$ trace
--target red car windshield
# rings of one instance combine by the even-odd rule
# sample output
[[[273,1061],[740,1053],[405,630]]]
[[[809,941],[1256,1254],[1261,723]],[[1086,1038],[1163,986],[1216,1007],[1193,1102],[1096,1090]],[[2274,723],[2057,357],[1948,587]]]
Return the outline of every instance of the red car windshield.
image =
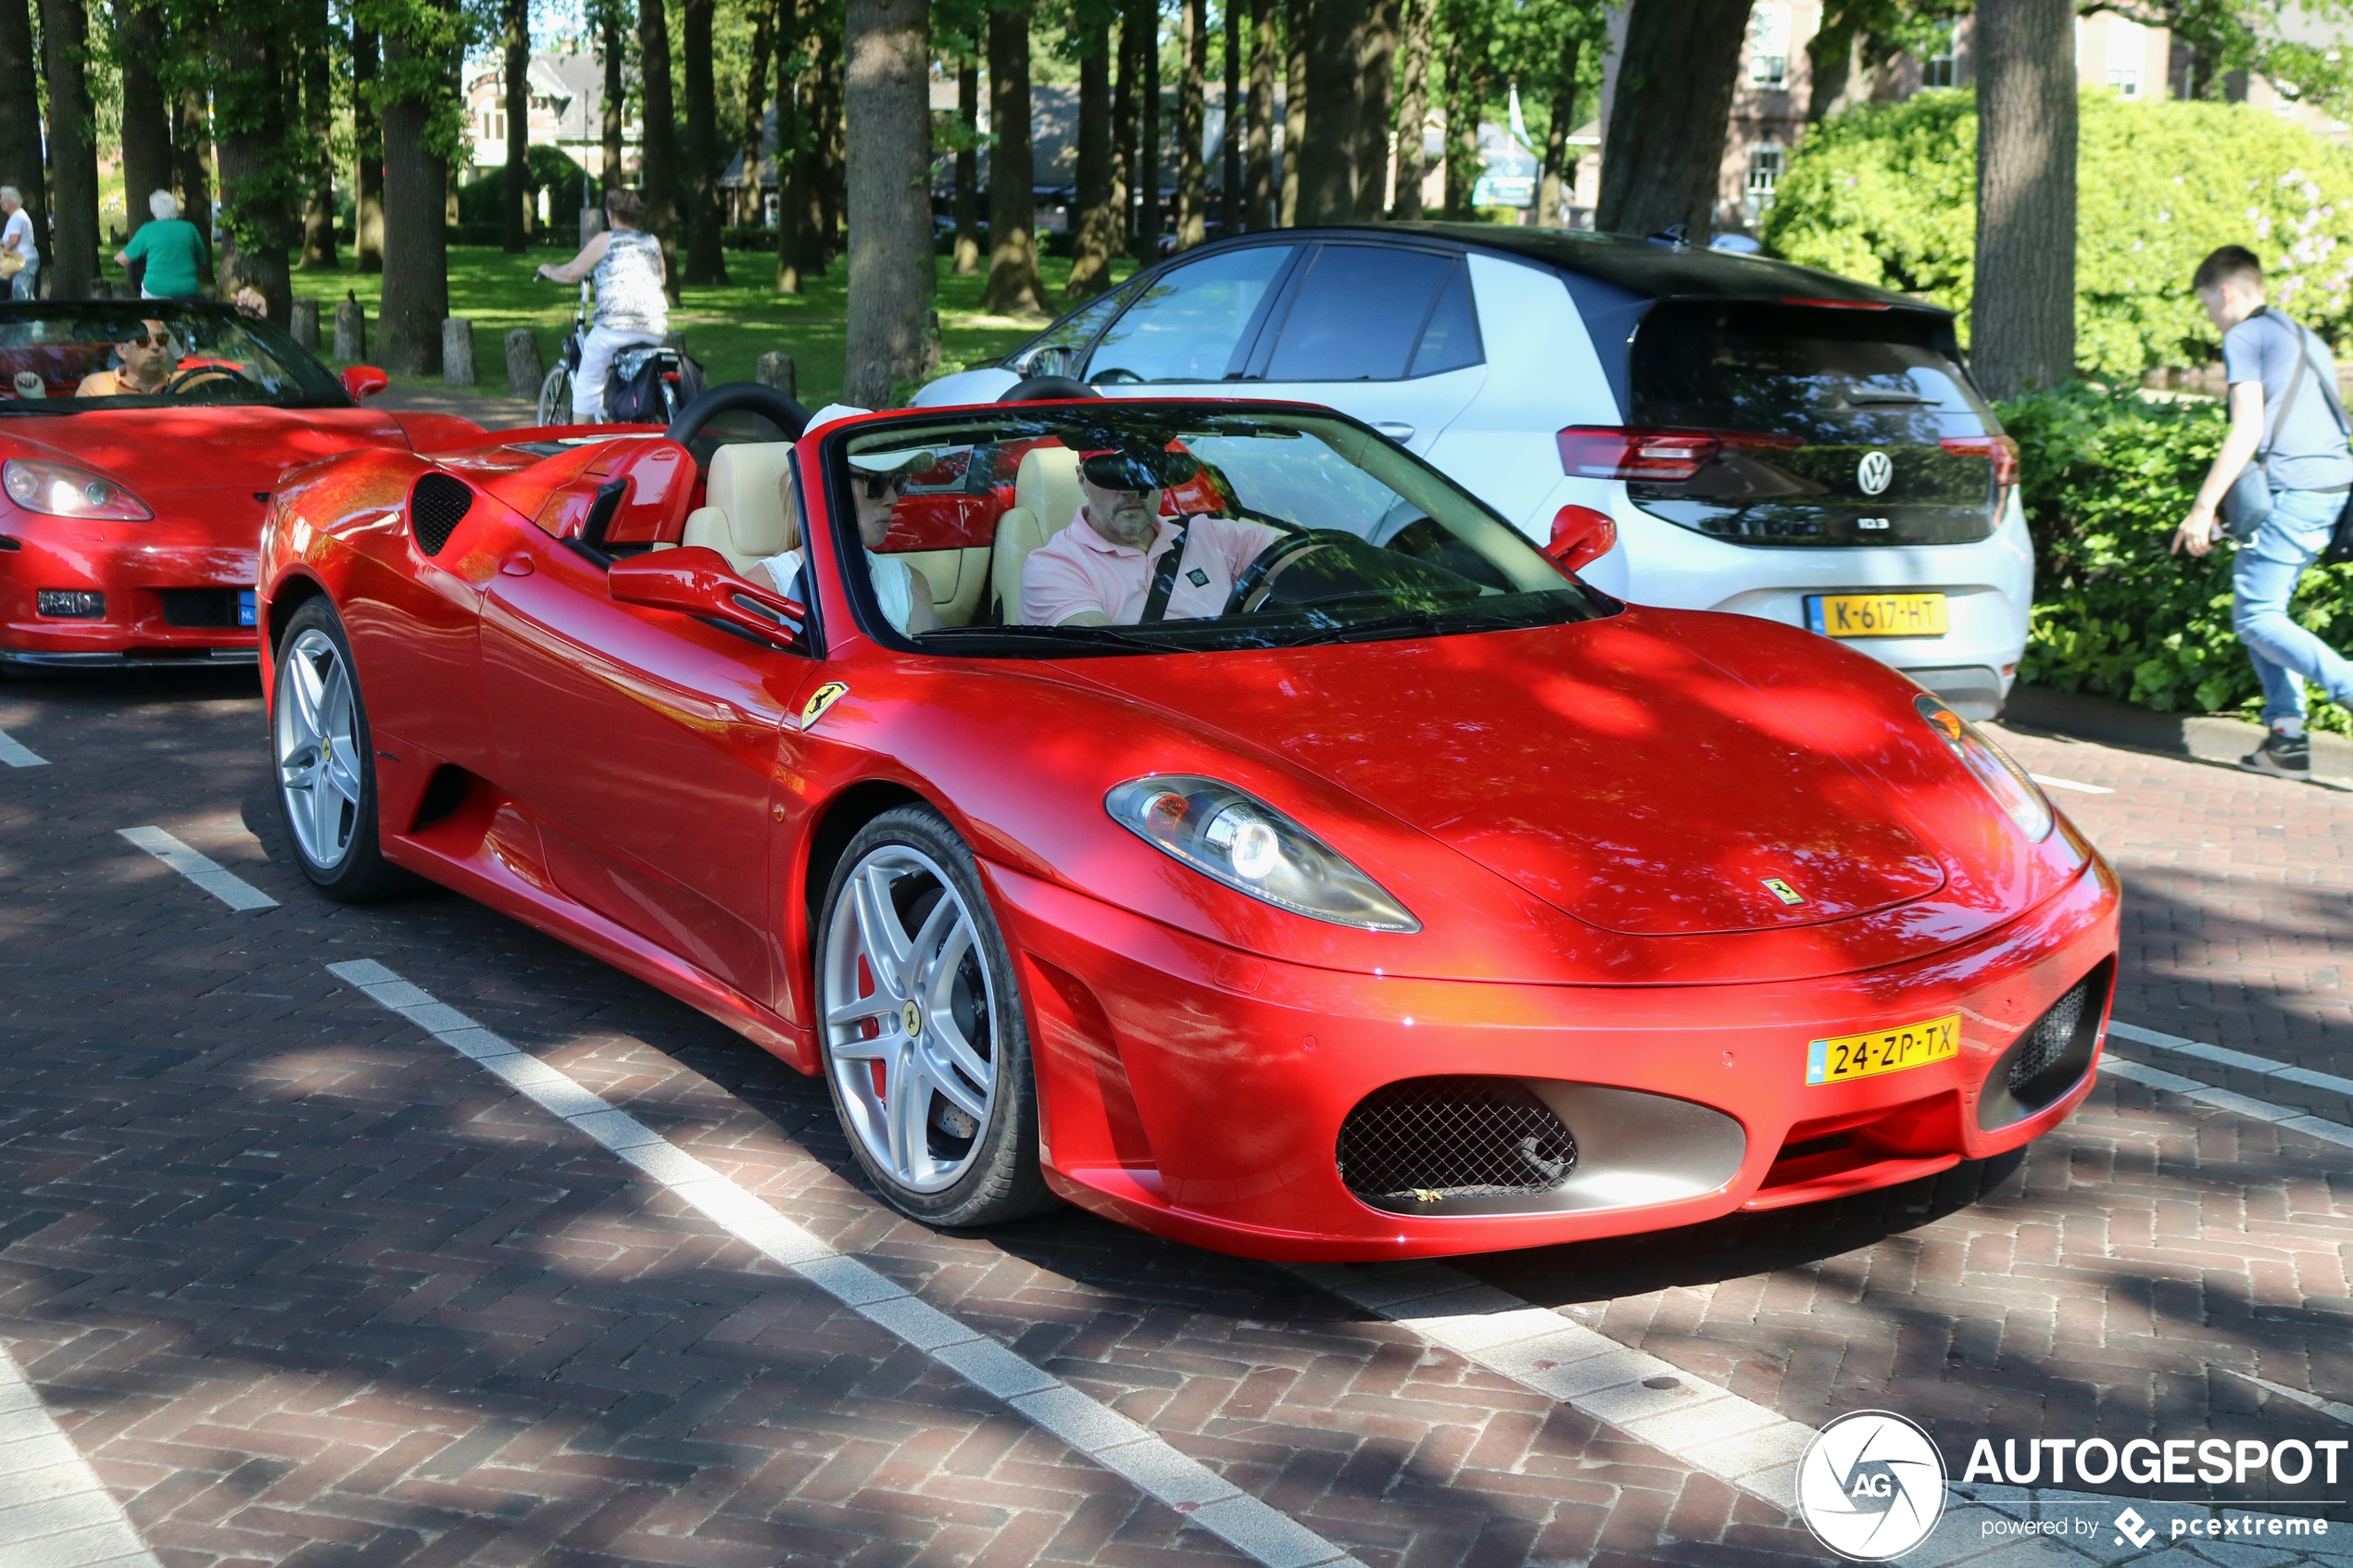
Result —
[[[335,376],[277,329],[220,305],[145,300],[119,302],[0,302],[0,414],[22,416],[78,412],[99,408],[177,408],[206,404],[258,405],[293,408],[349,406],[350,398]]]

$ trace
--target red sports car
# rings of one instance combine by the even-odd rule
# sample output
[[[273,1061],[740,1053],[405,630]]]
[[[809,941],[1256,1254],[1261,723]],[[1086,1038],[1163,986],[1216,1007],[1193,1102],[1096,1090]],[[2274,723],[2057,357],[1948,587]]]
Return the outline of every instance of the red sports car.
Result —
[[[1619,604],[1580,583],[1572,568],[1604,545],[1573,514],[1545,553],[1436,470],[1354,420],[1309,406],[1125,400],[1029,402],[850,417],[795,440],[711,442],[718,411],[761,408],[786,433],[806,417],[774,393],[738,385],[707,394],[664,436],[488,441],[463,454],[354,451],[289,476],[263,534],[261,575],[274,755],[290,835],[308,876],[333,897],[371,897],[420,872],[607,959],[825,1079],[864,1171],[904,1213],[944,1226],[1008,1220],[1061,1198],[1159,1234],[1258,1258],[1356,1260],[1515,1248],[1662,1227],[1901,1183],[2020,1146],[2059,1123],[2093,1082],[2118,949],[2117,880],[1994,744],[1900,674],[1796,627]]]
[[[391,414],[357,406],[387,383],[382,370],[356,366],[336,378],[283,333],[223,306],[168,301],[0,301],[0,667],[251,662],[255,657],[254,557],[266,500],[285,468],[357,446],[421,447],[480,438],[481,427],[447,415]]]

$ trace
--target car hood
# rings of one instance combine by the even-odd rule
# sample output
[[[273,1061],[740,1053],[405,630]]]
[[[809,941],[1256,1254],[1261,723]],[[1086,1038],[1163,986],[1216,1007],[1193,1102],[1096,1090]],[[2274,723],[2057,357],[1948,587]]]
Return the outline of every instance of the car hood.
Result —
[[[22,417],[0,422],[0,442],[24,456],[48,455],[105,471],[153,504],[160,495],[194,491],[266,492],[273,489],[281,474],[292,467],[361,445],[409,445],[401,427],[388,412],[364,408],[290,409],[246,405],[178,408],[94,410],[51,418]]]
[[[1683,644],[1667,623],[1621,618],[1567,629],[1348,645],[1277,654],[1139,660],[1136,696],[1280,755],[1454,848],[1580,922],[1633,935],[1685,935],[1809,925],[1869,913],[1937,894],[1946,872],[1879,786],[1839,753],[1831,735],[1816,746],[1791,743],[1783,716],[1764,697]]]

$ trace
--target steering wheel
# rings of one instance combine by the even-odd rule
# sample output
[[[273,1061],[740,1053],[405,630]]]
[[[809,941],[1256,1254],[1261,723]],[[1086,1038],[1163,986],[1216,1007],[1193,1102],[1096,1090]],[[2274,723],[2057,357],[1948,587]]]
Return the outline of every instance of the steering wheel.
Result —
[[[1139,383],[1144,379],[1132,370],[1125,368],[1110,368],[1093,373],[1088,379],[1095,385]]]
[[[710,387],[678,412],[665,433],[668,440],[689,445],[714,416],[741,409],[758,413],[785,431],[787,439],[797,439],[805,432],[812,415],[809,410],[779,390],[759,383],[738,382]]]
[[[169,378],[162,391],[167,395],[177,395],[207,378],[224,378],[235,386],[257,393],[264,390],[258,383],[232,368],[217,364],[203,364],[182,369]]]
[[[1249,565],[1234,585],[1220,614],[1230,615],[1255,609],[1271,591],[1273,581],[1279,573],[1306,556],[1330,546],[1334,540],[1319,532],[1302,532],[1289,536],[1265,548]]]

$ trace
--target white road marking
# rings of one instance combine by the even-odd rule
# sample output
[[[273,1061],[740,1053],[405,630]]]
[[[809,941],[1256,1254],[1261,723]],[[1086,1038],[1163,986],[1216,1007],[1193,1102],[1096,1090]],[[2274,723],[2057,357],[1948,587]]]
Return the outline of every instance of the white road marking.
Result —
[[[2275,1125],[2353,1149],[2353,1127],[2290,1108],[2279,1106],[2112,1055],[2104,1058],[2100,1071],[2152,1088],[2175,1093],[2203,1104]]]
[[[697,1208],[730,1233],[1101,1465],[1267,1568],[1362,1568],[1340,1549],[1230,1483],[1133,1422],[911,1294],[853,1255],[840,1253],[767,1203],[547,1063],[529,1054],[371,960],[328,964],[328,971],[497,1075],[520,1093]]]
[[[2035,782],[2046,787],[2093,795],[2104,795],[2117,793],[2114,789],[2061,778],[2031,772],[2030,777]]]
[[[2315,1072],[2276,1060],[2221,1047],[2191,1039],[2112,1021],[2108,1032],[2119,1037],[2208,1061],[2278,1078],[2299,1085],[2353,1097],[2353,1079]]]
[[[0,1568],[161,1568],[121,1508],[50,1415],[6,1348],[0,1348]]]
[[[246,911],[277,907],[279,902],[158,827],[149,825],[119,830],[119,834],[229,906],[233,910]]]
[[[2327,1399],[2318,1395],[2295,1389],[2226,1367],[2220,1369],[2291,1401],[2320,1412],[2343,1424],[2353,1425],[2353,1406]]]
[[[12,768],[25,768],[49,765],[46,759],[6,734],[4,731],[0,731],[0,760]]]

